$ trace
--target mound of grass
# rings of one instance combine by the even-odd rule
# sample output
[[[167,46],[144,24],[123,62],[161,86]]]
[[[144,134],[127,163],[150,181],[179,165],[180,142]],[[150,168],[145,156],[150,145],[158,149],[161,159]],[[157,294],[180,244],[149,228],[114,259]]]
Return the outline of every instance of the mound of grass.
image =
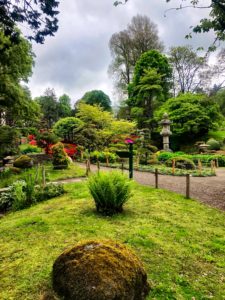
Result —
[[[193,200],[187,200],[183,197],[174,193],[133,184],[134,197],[126,203],[122,214],[106,217],[97,214],[85,183],[81,182],[67,185],[67,194],[45,202],[19,212],[11,213],[0,220],[0,249],[1,257],[0,272],[1,276],[0,285],[0,299],[4,300],[13,299],[36,300],[45,291],[51,289],[51,273],[53,263],[61,252],[82,240],[91,239],[112,239],[126,244],[133,249],[144,263],[152,289],[148,299],[200,299],[225,299],[225,284],[224,280],[225,266],[225,215],[217,210],[203,205]]]

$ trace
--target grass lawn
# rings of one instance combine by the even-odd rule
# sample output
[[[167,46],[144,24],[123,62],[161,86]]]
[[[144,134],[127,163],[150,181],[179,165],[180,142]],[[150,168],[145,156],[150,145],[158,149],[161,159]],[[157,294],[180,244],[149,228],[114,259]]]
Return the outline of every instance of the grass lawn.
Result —
[[[46,176],[46,180],[49,181],[55,181],[65,179],[80,177],[85,176],[85,169],[80,167],[75,163],[70,164],[68,169],[60,170],[54,170],[52,165],[51,163],[47,163],[45,164]],[[34,175],[37,169],[38,168],[34,167],[33,168],[27,171],[22,171],[22,173],[20,174],[13,174],[6,178],[1,178],[0,181],[0,188],[2,188],[8,186],[14,182],[15,180],[22,179],[23,177],[24,172],[28,172]]]
[[[152,289],[148,299],[190,299],[215,299],[219,300],[225,299],[225,214],[217,210],[203,205],[193,200],[188,200],[174,193],[143,186],[133,183],[133,197],[126,203],[124,213],[111,217],[104,217],[96,214],[93,203],[87,189],[86,182],[66,184],[67,194],[57,198],[44,202],[25,210],[8,214],[0,220],[0,300],[16,299],[31,300],[38,299],[42,292],[51,288],[51,272],[53,263],[56,258],[64,249],[73,245],[80,240],[97,238],[101,239],[114,239],[126,244],[134,250],[144,263]]]

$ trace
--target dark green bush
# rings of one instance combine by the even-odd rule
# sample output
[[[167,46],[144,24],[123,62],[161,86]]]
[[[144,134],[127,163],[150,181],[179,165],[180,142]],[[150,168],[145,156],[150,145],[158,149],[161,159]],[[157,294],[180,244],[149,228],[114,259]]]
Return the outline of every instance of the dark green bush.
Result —
[[[40,186],[36,187],[35,196],[36,201],[39,202],[53,198],[61,195],[65,193],[65,190],[62,184],[54,184],[50,183],[44,187]]]
[[[11,209],[13,203],[13,199],[10,191],[8,191],[0,193],[0,212],[5,212]]]
[[[147,149],[153,153],[155,153],[159,150],[158,149],[156,146],[149,144],[147,145]]]
[[[207,145],[209,145],[208,149],[211,150],[220,150],[221,147],[220,142],[212,138],[207,141]]]
[[[19,149],[19,131],[16,129],[9,126],[0,126],[0,159],[1,159],[8,155],[13,155],[18,153]]]
[[[115,172],[101,173],[97,173],[93,175],[89,178],[88,184],[89,190],[94,199],[97,211],[105,215],[112,215],[116,213],[122,212],[123,208],[123,204],[131,197],[131,189],[130,182],[125,175],[121,173],[113,171]]]
[[[26,155],[23,155],[19,157],[15,160],[13,165],[14,167],[23,169],[30,168],[33,166],[33,162],[31,158],[30,157]]]
[[[179,169],[181,169],[192,170],[196,168],[196,167],[193,161],[190,159],[183,157],[176,157],[173,159],[170,159],[166,161],[166,165],[169,167],[172,167],[172,163],[174,159],[175,160],[175,167]]]

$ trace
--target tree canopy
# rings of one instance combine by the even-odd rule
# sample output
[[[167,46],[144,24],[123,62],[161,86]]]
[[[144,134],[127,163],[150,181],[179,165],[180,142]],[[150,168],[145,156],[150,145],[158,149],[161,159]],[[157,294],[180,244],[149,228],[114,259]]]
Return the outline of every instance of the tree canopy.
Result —
[[[104,110],[109,111],[111,111],[112,110],[111,105],[111,101],[108,95],[106,95],[103,91],[99,90],[91,90],[93,91],[86,92],[83,96],[80,101],[87,104],[92,105],[97,105],[101,106]]]
[[[58,136],[64,139],[68,139],[72,140],[76,134],[77,133],[81,130],[84,125],[84,122],[79,119],[75,117],[65,117],[67,118],[62,118],[55,123],[53,127],[53,132]]]
[[[220,120],[222,120],[218,105],[213,102],[207,95],[195,94],[188,93],[186,94],[182,94],[175,98],[171,98],[164,103],[155,114],[155,117],[157,122],[161,121],[163,114],[167,112],[172,123],[172,140],[181,143],[185,143],[190,142],[199,138],[207,134],[209,130],[215,128]]]
[[[121,91],[126,92],[127,90],[127,86],[132,80],[134,68],[137,61],[143,53],[147,51],[152,49],[163,50],[163,45],[158,36],[158,32],[156,24],[151,21],[148,16],[141,15],[137,15],[132,18],[131,22],[125,30],[113,34],[110,40],[109,45],[111,52],[112,58],[112,62],[109,68],[109,71],[113,76],[115,83],[116,88]]]
[[[201,88],[205,78],[203,71],[206,66],[207,61],[206,57],[200,56],[198,54],[191,46],[179,46],[177,47],[171,47],[169,54],[169,59],[173,67],[173,84],[174,94],[190,92],[194,92],[200,88]]]
[[[28,91],[23,87],[21,83],[27,81],[29,76],[32,74],[32,68],[34,61],[34,55],[32,51],[31,44],[26,40],[19,35],[18,43],[16,44],[12,43],[9,37],[4,35],[3,31],[0,30],[0,114],[1,122],[8,124],[12,124],[12,116],[18,118],[23,116],[18,112],[22,113],[23,108],[27,107],[28,103],[28,98],[31,98]],[[34,103],[30,102],[31,106]]]
[[[13,1],[8,0],[1,1],[0,8],[0,27],[3,31],[6,36],[10,37],[10,40],[14,43],[18,42],[19,35],[16,29],[15,25],[20,23],[28,25],[32,33],[28,35],[28,38],[34,40],[38,43],[43,43],[46,36],[50,35],[54,35],[58,28],[58,21],[56,17],[58,13],[57,8],[59,4],[59,1],[53,0],[21,0]]]
[[[201,9],[209,9],[209,16],[200,20],[198,25],[192,27],[193,32],[196,33],[204,33],[213,30],[216,36],[216,39],[221,40],[225,40],[225,5],[224,1],[218,0],[212,0],[206,3],[205,4],[205,0],[187,0],[189,1],[180,0],[180,4],[176,7],[172,8],[172,9],[177,10],[188,8]],[[114,1],[114,5],[117,6],[117,5],[126,3],[129,0],[124,0],[122,1]],[[163,0],[167,2],[173,2],[170,0]],[[191,38],[191,34],[187,36]]]

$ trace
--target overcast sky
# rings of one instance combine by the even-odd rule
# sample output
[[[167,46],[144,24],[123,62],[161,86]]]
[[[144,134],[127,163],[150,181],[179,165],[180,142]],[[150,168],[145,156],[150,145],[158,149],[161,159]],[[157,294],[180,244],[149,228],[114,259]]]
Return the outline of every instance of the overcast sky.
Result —
[[[113,83],[107,72],[111,59],[108,43],[113,33],[118,32],[125,29],[132,17],[138,14],[146,15],[158,26],[159,36],[168,50],[171,46],[190,44],[196,47],[209,45],[209,40],[205,36],[199,35],[190,40],[185,40],[185,35],[190,32],[189,26],[194,25],[198,22],[200,16],[206,14],[206,10],[198,10],[188,9],[176,11],[168,11],[164,17],[165,11],[171,7],[175,7],[181,1],[177,0],[172,0],[171,4],[167,4],[165,0],[129,0],[127,4],[115,7],[113,5],[114,0],[60,0],[59,29],[54,37],[48,37],[43,45],[33,44],[33,49],[36,55],[35,66],[29,84],[33,97],[39,96],[43,94],[46,88],[54,88],[57,96],[67,93],[71,98],[73,103],[82,97],[85,92],[95,89],[100,89],[110,96],[111,100],[115,103],[116,99],[113,93]]]

